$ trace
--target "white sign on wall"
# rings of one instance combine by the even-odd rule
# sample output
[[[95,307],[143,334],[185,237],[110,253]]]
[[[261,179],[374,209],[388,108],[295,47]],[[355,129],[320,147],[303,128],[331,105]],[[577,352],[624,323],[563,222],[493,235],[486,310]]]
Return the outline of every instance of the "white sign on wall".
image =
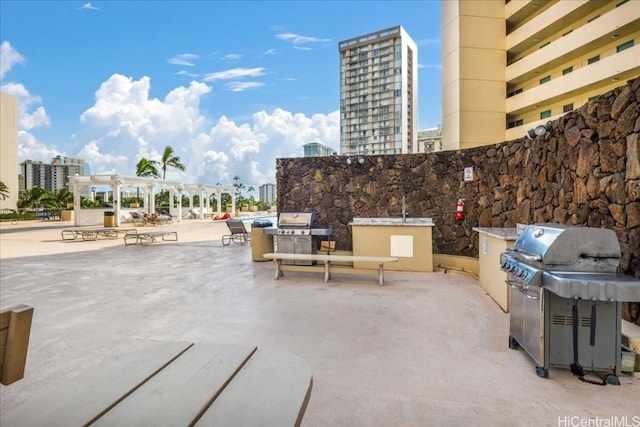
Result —
[[[466,167],[464,170],[464,181],[473,181],[473,167]]]

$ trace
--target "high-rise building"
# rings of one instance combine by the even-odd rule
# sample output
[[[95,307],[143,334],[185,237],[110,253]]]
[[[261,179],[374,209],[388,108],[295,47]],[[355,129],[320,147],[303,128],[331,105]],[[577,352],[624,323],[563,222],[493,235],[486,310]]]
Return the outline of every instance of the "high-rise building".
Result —
[[[0,208],[5,209],[16,209],[19,194],[18,171],[18,105],[17,98],[13,96],[0,92],[0,181],[6,185],[8,192],[6,200],[0,197]]]
[[[330,156],[336,154],[335,150],[328,146],[321,144],[317,142],[311,142],[303,145],[304,157],[315,157]]]
[[[262,202],[272,204],[276,199],[276,188],[275,184],[267,183],[268,184],[263,184],[259,186],[259,200]]]
[[[640,5],[638,0],[582,0],[562,1],[449,0],[442,3],[442,114],[443,148],[448,150],[489,144],[523,137],[529,129],[555,119],[640,74]]]
[[[397,26],[339,42],[340,64],[340,151],[342,155],[367,155],[413,153],[417,150],[418,96],[417,78],[418,54],[416,44],[401,26]]]
[[[429,152],[442,151],[442,131],[440,126],[436,127],[418,131],[418,138],[417,151],[418,153]]]
[[[26,160],[21,163],[20,188],[21,192],[37,186],[52,192],[65,188],[71,191],[71,187],[69,181],[69,177],[77,175],[81,176],[90,175],[90,171],[89,164],[81,159],[59,156],[55,156],[50,164],[39,161]]]

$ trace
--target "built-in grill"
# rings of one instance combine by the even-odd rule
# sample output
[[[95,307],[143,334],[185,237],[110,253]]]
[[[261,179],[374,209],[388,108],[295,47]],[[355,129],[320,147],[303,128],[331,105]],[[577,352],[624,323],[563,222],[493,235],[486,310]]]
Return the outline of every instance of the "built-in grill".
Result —
[[[275,232],[276,244],[276,251],[282,253],[311,254],[315,254],[319,245],[318,241],[322,238],[330,239],[332,234],[332,229],[330,228],[316,226],[315,221],[316,221],[315,212],[281,212],[279,216]],[[282,262],[283,264],[288,263],[300,265],[311,265],[313,261],[306,261],[298,260],[296,261]]]
[[[620,246],[614,231],[609,229],[570,226],[555,224],[535,224],[527,227],[518,237],[513,247],[501,254],[501,270],[507,273],[507,282],[510,287],[510,325],[509,348],[523,348],[537,364],[536,374],[547,379],[549,367],[570,368],[581,380],[585,377],[583,365],[602,379],[602,384],[618,384],[621,359],[621,302],[640,301],[640,281],[631,277],[616,274],[621,254]]]

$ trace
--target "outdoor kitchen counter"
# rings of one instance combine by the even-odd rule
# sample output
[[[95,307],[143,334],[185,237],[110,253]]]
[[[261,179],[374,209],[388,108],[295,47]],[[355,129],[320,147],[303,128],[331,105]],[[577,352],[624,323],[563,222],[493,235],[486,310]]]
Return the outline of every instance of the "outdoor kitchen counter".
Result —
[[[384,267],[388,270],[433,272],[432,228],[434,224],[431,218],[354,218],[350,224],[352,231],[353,256],[388,256],[398,258],[398,262]],[[364,268],[360,264],[354,261],[354,268]]]
[[[482,287],[500,307],[505,312],[509,312],[509,298],[510,288],[505,282],[508,275],[500,270],[500,255],[507,248],[512,246],[517,238],[517,232],[516,228],[475,227],[472,230],[479,233],[479,282]]]

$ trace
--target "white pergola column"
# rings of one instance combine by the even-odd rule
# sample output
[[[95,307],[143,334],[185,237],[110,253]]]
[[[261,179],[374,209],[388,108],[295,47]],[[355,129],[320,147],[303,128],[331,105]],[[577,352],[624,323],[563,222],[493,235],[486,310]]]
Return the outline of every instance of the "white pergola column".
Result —
[[[121,224],[120,216],[121,206],[121,192],[123,181],[119,179],[114,181],[113,190],[114,211],[115,219],[115,224],[118,228]]]
[[[154,213],[156,209],[156,195],[154,189],[156,185],[154,184],[149,184],[149,205],[147,211],[147,213],[151,213],[151,208],[153,208]]]
[[[73,200],[74,207],[73,212],[74,210],[74,226],[79,226],[80,224],[81,195],[79,190],[86,186],[80,185],[74,181],[73,184],[73,190],[74,202]]]
[[[218,219],[222,215],[221,208],[221,191],[217,190],[219,191],[216,191],[216,200],[217,215]]]
[[[205,192],[203,187],[199,186],[198,188],[199,202],[199,212],[200,220],[204,220],[205,213],[204,212],[204,206],[203,202]]]

